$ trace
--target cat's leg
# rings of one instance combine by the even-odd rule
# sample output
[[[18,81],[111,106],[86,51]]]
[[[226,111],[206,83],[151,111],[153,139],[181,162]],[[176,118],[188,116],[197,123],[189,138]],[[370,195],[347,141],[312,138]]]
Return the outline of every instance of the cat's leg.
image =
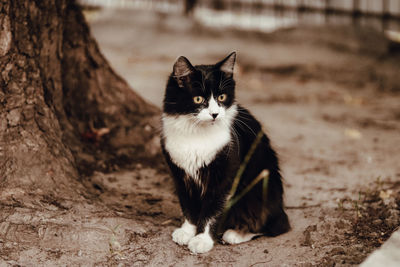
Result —
[[[188,244],[190,239],[191,239],[195,236],[196,232],[196,226],[192,224],[187,220],[185,218],[185,221],[180,228],[177,228],[172,234],[172,240],[180,245],[186,245]]]
[[[223,235],[222,240],[227,243],[230,244],[237,244],[249,241],[256,236],[260,235],[262,234],[248,233],[242,233],[239,231],[238,231],[231,229],[227,229]]]
[[[211,235],[210,229],[211,225],[211,221],[210,221],[205,225],[204,230],[205,231],[199,234],[198,234],[189,240],[188,247],[191,252],[195,254],[200,253],[204,253],[209,251],[213,248],[214,242],[214,241]]]
[[[174,242],[178,243],[180,245],[187,245],[190,239],[195,236],[197,229],[196,225],[193,224],[187,219],[189,214],[190,207],[188,206],[191,202],[190,197],[187,192],[186,187],[184,182],[185,172],[175,164],[172,161],[168,153],[164,149],[163,151],[165,154],[166,160],[172,172],[181,208],[183,213],[185,217],[185,220],[181,227],[174,230],[172,234],[172,238]]]

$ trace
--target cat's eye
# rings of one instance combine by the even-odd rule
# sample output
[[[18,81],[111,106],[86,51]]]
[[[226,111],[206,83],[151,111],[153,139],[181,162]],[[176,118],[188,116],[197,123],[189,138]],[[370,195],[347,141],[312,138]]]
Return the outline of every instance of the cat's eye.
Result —
[[[227,99],[227,95],[226,94],[222,94],[218,96],[218,100],[219,102],[223,102]]]
[[[193,99],[194,103],[196,104],[200,104],[204,102],[204,98],[201,96],[195,96]]]

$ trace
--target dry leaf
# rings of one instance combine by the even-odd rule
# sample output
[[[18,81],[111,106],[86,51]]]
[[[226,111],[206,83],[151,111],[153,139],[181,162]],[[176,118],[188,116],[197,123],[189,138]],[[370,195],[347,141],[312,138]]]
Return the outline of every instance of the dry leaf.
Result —
[[[362,137],[362,136],[361,132],[355,129],[346,128],[344,132],[345,136],[350,137],[352,139],[361,139]]]
[[[388,190],[384,191],[386,190],[381,190],[379,196],[382,200],[389,198],[392,194],[393,192],[392,190]]]

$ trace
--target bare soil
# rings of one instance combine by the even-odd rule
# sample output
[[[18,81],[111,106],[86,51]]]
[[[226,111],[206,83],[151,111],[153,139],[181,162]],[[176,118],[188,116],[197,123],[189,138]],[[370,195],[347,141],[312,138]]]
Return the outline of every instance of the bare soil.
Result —
[[[170,234],[181,222],[181,213],[168,171],[164,165],[134,164],[125,169],[107,173],[96,172],[93,176],[80,178],[87,191],[82,197],[85,201],[64,198],[56,192],[37,203],[26,203],[19,201],[1,202],[0,225],[0,266],[67,266],[83,265],[108,266],[349,266],[360,263],[373,250],[381,245],[400,224],[400,169],[398,154],[400,147],[400,74],[400,55],[387,53],[388,43],[380,34],[368,29],[338,28],[306,28],[281,31],[268,35],[207,29],[186,18],[140,11],[110,9],[88,13],[93,33],[106,57],[117,72],[130,83],[137,92],[156,105],[161,105],[165,82],[174,61],[180,55],[186,55],[195,65],[216,62],[234,49],[239,53],[236,73],[238,101],[250,109],[263,124],[280,156],[285,184],[286,207],[292,226],[291,232],[275,238],[262,237],[247,243],[234,246],[217,244],[212,251],[203,255],[191,255],[189,250],[172,242]]]

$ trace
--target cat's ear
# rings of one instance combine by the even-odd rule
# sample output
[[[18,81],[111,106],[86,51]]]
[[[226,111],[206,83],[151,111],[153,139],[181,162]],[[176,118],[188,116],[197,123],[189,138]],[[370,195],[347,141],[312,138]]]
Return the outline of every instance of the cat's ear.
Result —
[[[224,59],[215,65],[222,71],[230,75],[233,75],[234,67],[236,59],[236,52],[233,52],[230,54]]]
[[[173,76],[177,81],[179,86],[182,87],[183,87],[184,80],[187,80],[184,78],[196,70],[194,68],[186,57],[182,56],[180,56],[176,61],[174,64],[173,69]]]

